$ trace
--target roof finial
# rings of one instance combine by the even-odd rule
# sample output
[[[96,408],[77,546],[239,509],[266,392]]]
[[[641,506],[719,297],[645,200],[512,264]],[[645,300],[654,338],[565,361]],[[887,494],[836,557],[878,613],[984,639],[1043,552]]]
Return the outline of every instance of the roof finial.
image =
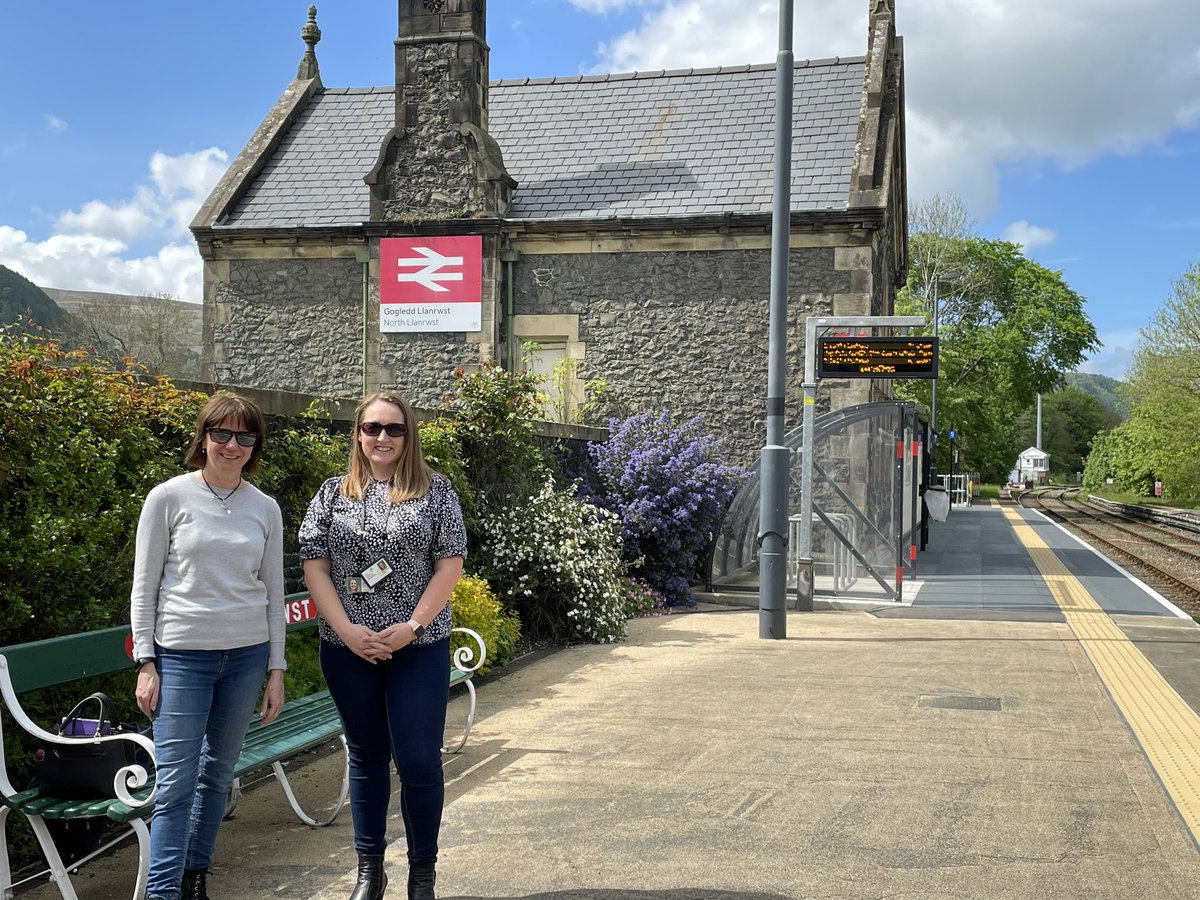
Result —
[[[306,79],[317,77],[319,73],[317,60],[315,54],[315,47],[321,38],[321,32],[316,23],[316,17],[317,9],[316,5],[310,5],[308,11],[308,21],[301,30],[301,36],[307,47],[306,51],[298,69],[297,78]]]

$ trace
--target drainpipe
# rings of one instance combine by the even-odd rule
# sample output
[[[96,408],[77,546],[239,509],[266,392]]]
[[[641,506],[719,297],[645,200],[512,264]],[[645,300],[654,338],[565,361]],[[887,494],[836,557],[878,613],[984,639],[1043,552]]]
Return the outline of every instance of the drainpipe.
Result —
[[[521,252],[511,245],[506,235],[504,244],[499,253],[499,259],[504,265],[505,301],[505,332],[504,336],[505,348],[505,370],[511,373],[516,370],[516,360],[513,321],[513,264],[519,261]]]
[[[361,364],[361,393],[364,398],[369,393],[368,380],[368,363],[369,325],[368,321],[369,303],[369,273],[370,251],[369,246],[365,249],[357,249],[355,253],[356,259],[361,265],[362,317],[361,325],[362,331]]]

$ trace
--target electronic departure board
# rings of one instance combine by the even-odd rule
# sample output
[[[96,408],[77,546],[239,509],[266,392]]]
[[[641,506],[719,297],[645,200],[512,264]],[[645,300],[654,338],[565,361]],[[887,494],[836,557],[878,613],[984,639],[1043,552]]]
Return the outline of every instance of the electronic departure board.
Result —
[[[818,340],[817,378],[881,378],[936,379],[938,372],[938,337],[895,337],[867,336],[863,337],[821,336]]]

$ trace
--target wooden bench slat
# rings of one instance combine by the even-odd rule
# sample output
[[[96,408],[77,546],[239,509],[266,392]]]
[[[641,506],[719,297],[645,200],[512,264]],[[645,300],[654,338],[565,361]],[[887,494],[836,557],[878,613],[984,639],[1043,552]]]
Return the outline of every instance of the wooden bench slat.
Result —
[[[138,807],[131,807],[119,800],[113,800],[109,806],[106,813],[109,819],[118,822],[129,822],[135,819],[146,817],[152,812],[153,803]],[[147,798],[153,786],[153,778],[146,786],[134,792],[134,796],[140,799]]]
[[[330,704],[330,708],[307,711],[294,716],[287,716],[287,708],[285,704],[283,714],[268,726],[252,725],[248,731],[243,743],[243,747],[279,740],[294,732],[299,732],[331,723],[336,725],[336,712]]]
[[[273,727],[257,730],[253,736],[248,736],[243,744],[242,752],[249,750],[256,751],[266,747],[277,745],[285,746],[298,740],[304,740],[311,734],[327,732],[331,730],[335,733],[341,731],[339,719],[328,717],[319,719],[306,717],[302,720],[286,722],[278,728]]]

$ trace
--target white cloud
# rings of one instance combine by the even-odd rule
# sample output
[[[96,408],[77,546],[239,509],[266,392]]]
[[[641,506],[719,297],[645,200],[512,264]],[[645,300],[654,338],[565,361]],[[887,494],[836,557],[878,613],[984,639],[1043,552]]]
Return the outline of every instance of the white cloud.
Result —
[[[124,242],[135,240],[150,233],[157,225],[154,196],[147,188],[139,188],[132,201],[114,206],[97,200],[88,201],[77,211],[67,211],[58,216],[55,224],[58,231],[66,234],[89,235],[108,238]]]
[[[642,5],[647,5],[654,2],[654,0],[569,0],[571,5],[585,12],[602,14],[614,11],[618,11],[631,6]]]
[[[52,130],[59,131],[64,130],[68,128],[68,123],[59,117],[52,114],[45,114],[44,117],[47,127]]]
[[[1094,353],[1079,367],[1079,371],[1105,375],[1123,381],[1133,360],[1133,354],[1141,333],[1124,331],[1098,335],[1103,347]]]
[[[572,4],[586,11],[605,12],[636,4],[647,8],[641,27],[600,46],[597,72],[651,71],[659,69],[774,63],[778,50],[778,0],[603,0],[572,0]],[[793,49],[796,59],[862,55],[865,51],[866,25],[866,3],[829,3],[825,0],[799,0],[795,14],[797,25]]]
[[[1200,126],[1200,57],[1194,36],[1200,32],[1200,5],[1191,0],[1143,0],[1139,3],[1087,0],[990,0],[909,0],[897,4],[897,31],[904,37],[910,190],[915,203],[935,193],[959,194],[977,218],[987,218],[996,206],[1000,164],[1046,159],[1063,168],[1076,167],[1106,153],[1131,153],[1160,142],[1175,129]],[[639,0],[645,12],[641,26],[600,47],[598,71],[628,71],[773,62],[777,51],[778,0]],[[866,54],[868,0],[794,0],[796,59]],[[571,0],[578,8],[598,13],[633,5],[630,0]]]
[[[182,300],[200,301],[202,290],[202,263],[186,227],[226,168],[228,155],[217,147],[172,157],[158,152],[150,160],[148,182],[136,187],[130,199],[113,205],[96,199],[57,216],[54,234],[42,241],[31,240],[26,232],[0,224],[0,262],[39,285],[67,289],[144,294],[168,293]],[[129,246],[136,240],[161,244],[157,252],[141,256],[128,257]]]
[[[1050,245],[1057,239],[1057,235],[1053,230],[1032,224],[1022,219],[1009,224],[1004,230],[1001,236],[1003,240],[1020,245],[1026,253],[1036,248]]]

